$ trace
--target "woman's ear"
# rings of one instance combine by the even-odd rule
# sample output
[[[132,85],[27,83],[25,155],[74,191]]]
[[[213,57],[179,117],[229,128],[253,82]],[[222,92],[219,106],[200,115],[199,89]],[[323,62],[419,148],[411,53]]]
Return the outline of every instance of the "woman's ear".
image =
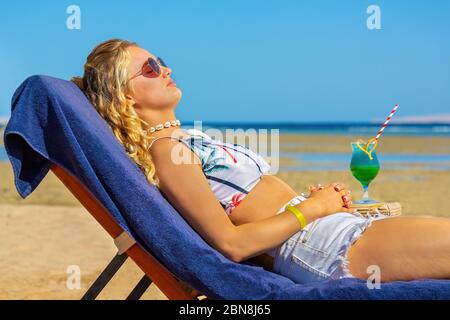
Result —
[[[136,103],[135,99],[129,94],[126,94],[125,96],[127,100],[131,105],[135,105]]]

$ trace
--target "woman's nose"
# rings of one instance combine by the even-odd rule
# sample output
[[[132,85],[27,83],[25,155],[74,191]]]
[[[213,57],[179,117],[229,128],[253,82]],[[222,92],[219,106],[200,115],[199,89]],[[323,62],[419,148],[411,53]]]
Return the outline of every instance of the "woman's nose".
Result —
[[[172,73],[172,70],[168,67],[161,67],[163,68],[163,72],[162,73],[164,77],[166,77]]]

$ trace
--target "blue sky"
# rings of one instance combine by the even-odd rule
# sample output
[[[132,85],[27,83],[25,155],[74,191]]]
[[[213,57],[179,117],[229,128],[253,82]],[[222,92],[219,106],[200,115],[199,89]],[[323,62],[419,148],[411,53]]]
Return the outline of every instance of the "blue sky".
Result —
[[[401,103],[397,115],[407,116],[446,113],[450,110],[450,1],[236,1],[93,1],[16,1],[0,4],[0,66],[3,73],[0,79],[0,116],[8,116],[10,112],[10,99],[16,87],[27,77],[34,74],[44,74],[67,79],[74,75],[80,75],[87,55],[96,44],[110,38],[122,38],[135,41],[156,55],[161,56],[171,67],[178,86],[184,93],[176,113],[180,120],[263,121],[368,121],[387,116],[394,103]],[[67,8],[72,3],[81,8],[81,30],[66,29]],[[368,30],[366,8],[373,3],[381,8],[381,30]]]

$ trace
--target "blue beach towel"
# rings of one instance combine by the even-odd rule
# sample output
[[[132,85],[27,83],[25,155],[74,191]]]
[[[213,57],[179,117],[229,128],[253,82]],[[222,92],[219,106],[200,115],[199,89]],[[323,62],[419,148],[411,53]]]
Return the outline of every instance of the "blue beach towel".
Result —
[[[106,123],[98,114],[82,92],[72,82],[47,76],[32,76],[25,80],[16,91],[12,99],[12,114],[4,134],[4,145],[13,167],[17,191],[23,199],[33,192],[48,172],[51,163],[55,163],[68,171],[87,187],[113,216],[123,229],[145,248],[151,252],[176,276],[211,299],[450,299],[450,280],[423,280],[382,283],[380,289],[369,289],[363,279],[352,279],[330,280],[314,284],[302,285],[250,263],[235,263],[227,259],[202,239],[154,186],[150,185],[135,163],[131,160]]]

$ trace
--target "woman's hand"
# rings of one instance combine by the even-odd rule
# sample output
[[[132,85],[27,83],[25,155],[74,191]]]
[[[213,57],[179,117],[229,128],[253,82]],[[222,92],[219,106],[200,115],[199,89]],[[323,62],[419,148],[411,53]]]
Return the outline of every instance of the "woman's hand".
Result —
[[[312,186],[309,187],[310,195],[308,200],[314,200],[318,205],[321,210],[321,216],[326,216],[334,213],[341,212],[346,212],[353,213],[357,210],[349,208],[352,203],[352,199],[351,192],[347,189],[343,183],[332,183],[332,184]]]

